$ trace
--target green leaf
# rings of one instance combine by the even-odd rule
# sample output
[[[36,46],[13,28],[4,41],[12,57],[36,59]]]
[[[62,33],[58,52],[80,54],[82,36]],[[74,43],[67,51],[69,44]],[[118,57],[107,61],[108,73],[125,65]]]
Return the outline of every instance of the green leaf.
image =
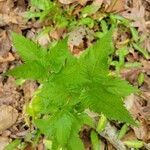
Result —
[[[107,119],[102,113],[101,116],[98,122],[98,124],[96,130],[98,133],[101,133],[105,128],[107,124]]]
[[[80,150],[84,150],[85,149],[82,141],[79,136],[79,130],[80,132],[82,125],[83,127],[83,122],[79,119],[76,117],[76,121],[75,119],[72,126],[73,131],[72,129],[68,142],[67,147],[68,150],[78,150],[76,149]]]
[[[123,105],[124,105],[122,98],[122,92],[119,92],[116,94],[111,91],[108,91],[107,88],[109,87],[103,87],[102,83],[100,81],[96,80],[95,82],[90,84],[82,93],[80,97],[82,103],[86,108],[88,107],[93,111],[97,112],[98,113],[102,113],[108,117],[109,119],[113,119],[118,120],[123,122],[127,122],[131,124],[135,124],[134,120],[132,118],[129,113]],[[127,89],[127,93],[129,94],[129,92]],[[110,83],[112,82],[110,81],[109,81]],[[134,91],[129,91],[132,92]],[[114,88],[115,90],[115,87]]]
[[[53,7],[51,6],[55,3],[53,3],[49,0],[31,0],[31,5],[36,7],[42,10],[49,9],[51,8],[49,7]]]
[[[133,43],[133,47],[141,53],[142,53],[145,58],[148,59],[150,58],[150,55],[146,49],[142,48],[139,44]]]
[[[75,118],[74,117],[72,114],[66,111],[59,111],[61,112],[57,112],[49,118],[47,119],[38,119],[34,121],[36,125],[41,131],[44,134],[48,137],[53,137],[56,141],[57,139],[57,143],[61,145],[62,146],[63,146],[68,143],[67,142],[70,136],[72,124],[73,124]]]
[[[102,74],[108,74],[109,70],[108,57],[113,51],[112,36],[112,30],[111,30],[106,34],[92,46],[85,51],[85,54],[84,52],[82,56],[81,54],[80,60],[79,60],[82,65],[83,67],[84,65],[84,70],[85,74],[93,77]]]
[[[132,93],[138,92],[138,89],[137,89],[129,84],[128,82],[119,78],[115,77],[113,77],[109,76],[109,77],[104,79],[104,77],[102,83],[104,87],[105,87],[107,91],[118,96],[125,97]]]
[[[43,142],[46,148],[46,149],[51,150],[52,148],[52,141],[50,140],[46,140],[46,138]]]
[[[98,9],[101,7],[97,5],[89,5],[85,7],[84,7],[81,12],[82,12],[82,15],[85,16],[93,14],[98,11]]]
[[[38,62],[40,61],[31,61],[30,63],[28,62],[10,70],[6,73],[9,75],[11,75],[17,78],[29,79],[40,80],[44,80],[47,76],[47,70]]]
[[[128,125],[126,124],[124,124],[118,134],[118,139],[122,139],[124,137],[128,130]]]
[[[37,127],[40,129],[41,133],[42,133],[48,137],[51,137],[53,134],[54,127],[53,126],[54,122],[53,117],[49,117],[51,118],[41,119],[36,119],[34,122],[34,123],[36,126]]]
[[[80,138],[79,139],[79,135],[75,133],[73,133],[69,138],[68,145],[67,146],[68,150],[85,150],[84,146]]]
[[[30,40],[25,38],[25,37],[14,32],[12,34],[12,38],[13,44],[15,48],[24,61],[28,62],[35,61],[44,60],[46,53],[46,51],[45,51],[35,43],[34,42]]]
[[[134,28],[136,27],[130,27],[130,29],[132,36],[133,40],[137,42],[139,40],[139,36],[138,31]]]
[[[10,150],[17,149],[17,147],[21,142],[21,140],[17,139],[13,141],[7,145],[4,149],[5,150]]]
[[[70,114],[64,113],[66,114],[61,115],[59,119],[57,121],[55,125],[56,131],[56,138],[59,144],[63,145],[67,144],[68,140],[70,136],[71,128],[73,122],[73,118]]]
[[[144,142],[142,141],[137,140],[134,140],[130,141],[124,141],[125,146],[126,145],[130,148],[137,148],[135,149],[142,148],[144,146]]]
[[[90,28],[93,28],[94,24],[94,20],[89,17],[85,17],[87,18],[83,18],[79,21],[79,25],[86,25]]]
[[[81,113],[81,114],[77,116],[79,118],[81,125],[81,126],[86,125],[88,125],[90,127],[95,128],[94,119],[92,119],[89,115],[85,113]]]
[[[100,146],[100,141],[98,136],[96,132],[92,130],[91,134],[91,138],[92,146],[93,150],[100,150],[101,149]]]
[[[57,73],[58,72],[59,72],[63,65],[64,67],[65,63],[65,60],[69,57],[71,57],[71,53],[69,52],[67,42],[67,38],[63,40],[57,42],[55,46],[51,48],[48,54],[49,56],[48,55],[48,60],[50,63],[50,65],[53,71]]]

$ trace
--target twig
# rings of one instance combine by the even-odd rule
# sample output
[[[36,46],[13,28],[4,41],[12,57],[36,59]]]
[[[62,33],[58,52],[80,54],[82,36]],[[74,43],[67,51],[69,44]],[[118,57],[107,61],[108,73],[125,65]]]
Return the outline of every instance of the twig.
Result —
[[[118,150],[127,150],[127,149],[123,143],[123,142],[120,141],[117,137],[117,135],[116,128],[111,126],[110,123],[107,123],[107,124],[104,131],[101,133],[99,134],[106,139]]]

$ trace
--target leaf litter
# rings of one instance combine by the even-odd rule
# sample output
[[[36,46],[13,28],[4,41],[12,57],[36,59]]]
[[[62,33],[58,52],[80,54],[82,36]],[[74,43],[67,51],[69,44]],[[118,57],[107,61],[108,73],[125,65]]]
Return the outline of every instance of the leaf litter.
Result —
[[[23,138],[27,133],[28,129],[25,124],[23,113],[23,105],[31,99],[33,91],[38,87],[37,83],[31,81],[26,83],[19,87],[15,85],[15,80],[10,78],[6,79],[1,75],[0,78],[0,103],[1,111],[4,108],[5,114],[7,116],[5,119],[10,117],[10,111],[12,111],[14,115],[3,124],[4,122],[0,125],[8,128],[0,134],[0,148],[7,144],[8,142],[22,134]],[[27,8],[25,5],[29,5],[23,0],[16,5],[15,1],[11,0],[4,1],[2,0],[0,2],[0,53],[0,72],[4,73],[10,68],[15,65],[20,64],[20,60],[12,49],[11,46],[11,42],[8,33],[11,31],[18,31],[21,33],[25,29],[29,30],[27,31],[35,30],[35,34],[38,30],[38,28],[42,29],[43,24],[40,23],[35,20],[27,23],[23,18],[22,15]],[[137,81],[139,73],[143,72],[145,76],[143,84],[140,86],[141,92],[141,96],[130,96],[126,102],[132,113],[134,117],[138,119],[140,123],[139,127],[129,131],[130,135],[129,137],[127,133],[127,139],[140,139],[146,142],[150,140],[150,104],[150,83],[149,76],[150,74],[149,61],[140,57],[136,58],[142,63],[142,67],[135,69],[125,69],[121,70],[122,77],[130,81],[133,85],[138,85]],[[149,1],[139,0],[133,0],[133,3],[128,0],[126,2],[122,0],[118,0],[118,3],[112,4],[113,2],[106,0],[95,0],[93,3],[99,2],[101,4],[99,7],[100,9],[101,5],[107,4],[105,8],[105,12],[116,12],[133,21],[133,26],[137,28],[141,35],[141,36],[147,36],[142,44],[145,49],[150,52],[149,24]],[[81,30],[77,28],[76,32],[71,33],[70,43],[69,44],[73,52],[74,53],[78,53],[84,49],[85,47],[84,43],[89,33],[84,27],[82,30],[82,34],[79,34]],[[60,0],[61,3],[65,5],[72,5],[72,3],[78,3],[82,6],[85,6],[90,0],[84,1],[73,0],[75,1]],[[66,31],[61,33],[58,29],[58,33],[51,35],[51,39],[60,39]],[[45,37],[41,37],[41,39],[37,40],[41,45],[45,45]],[[87,44],[88,46],[92,43],[93,39],[93,33],[88,40]],[[110,145],[114,143],[110,142],[110,143],[104,147],[110,147],[110,150],[113,149]],[[38,149],[43,149],[43,144],[40,143],[38,147],[41,147]],[[118,128],[118,123],[116,123],[115,128]],[[10,121],[11,119],[15,119],[11,122]],[[106,140],[110,141],[109,140],[106,136]],[[48,43],[52,41],[49,39]],[[148,148],[148,145],[144,146]],[[9,133],[8,135],[5,133]]]

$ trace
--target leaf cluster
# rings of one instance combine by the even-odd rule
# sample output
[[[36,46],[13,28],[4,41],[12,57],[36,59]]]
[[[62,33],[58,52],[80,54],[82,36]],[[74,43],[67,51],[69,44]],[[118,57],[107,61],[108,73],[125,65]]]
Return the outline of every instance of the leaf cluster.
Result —
[[[51,49],[45,50],[33,42],[15,33],[12,34],[13,42],[14,46],[24,62],[23,64],[9,71],[8,74],[18,78],[37,80],[40,84],[39,89],[35,92],[32,100],[27,109],[28,114],[33,117],[33,121],[35,125],[48,139],[52,140],[52,149],[62,148],[72,150],[83,150],[84,147],[79,136],[79,133],[84,125],[88,125],[94,129],[94,122],[85,112],[86,109],[100,114],[103,113],[107,118],[117,120],[131,124],[136,124],[124,106],[123,98],[133,92],[137,90],[123,80],[118,77],[111,75],[109,71],[108,57],[113,53],[112,30],[109,30],[103,37],[90,47],[83,52],[79,58],[73,56],[68,49],[67,42],[67,38],[59,41]]]

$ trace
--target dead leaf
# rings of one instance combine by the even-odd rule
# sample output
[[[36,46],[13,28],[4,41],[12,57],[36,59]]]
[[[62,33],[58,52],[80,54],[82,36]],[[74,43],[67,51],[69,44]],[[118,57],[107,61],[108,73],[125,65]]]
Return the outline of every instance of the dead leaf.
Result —
[[[4,137],[0,136],[0,150],[4,150],[4,148],[7,147],[5,146],[9,144],[9,139],[6,137]]]
[[[45,34],[39,35],[36,40],[37,40],[40,45],[44,47],[48,46],[50,42],[50,38],[48,34],[47,33]]]
[[[122,141],[133,140],[137,140],[137,139],[134,132],[131,130],[126,134],[125,135],[122,139]]]
[[[9,14],[9,12],[11,12],[14,6],[14,0],[3,0],[5,1],[0,1],[0,13],[5,14]]]
[[[101,6],[104,0],[94,0],[93,3],[93,5],[96,5]]]
[[[16,121],[18,116],[18,114],[17,110],[12,107],[12,106],[11,106],[4,105],[0,106],[0,132],[1,132],[7,129],[13,125]]]
[[[105,7],[105,11],[109,13],[112,12],[120,12],[125,10],[125,0],[112,0],[110,4],[106,9]]]
[[[8,36],[7,32],[4,30],[0,30],[0,57],[6,56],[11,48],[11,43]]]
[[[59,40],[62,36],[65,31],[65,29],[61,28],[60,29],[56,29],[56,30],[51,32],[50,35],[51,37],[57,40]]]
[[[77,0],[79,4],[83,6],[86,5],[87,2],[91,0]]]
[[[79,27],[75,29],[71,32],[69,34],[68,42],[69,46],[79,46],[83,41],[83,39],[86,35],[86,27],[80,26],[82,27]]]
[[[15,60],[14,55],[13,57],[12,53],[8,53],[8,56],[5,58],[4,58],[0,56],[0,63],[9,62]]]
[[[133,21],[133,23],[132,23],[134,27],[138,27],[138,30],[142,32],[146,32],[147,28],[146,30],[145,14],[145,9],[140,0],[133,0],[133,7],[127,7],[129,8],[125,11],[121,13],[124,17]]]
[[[70,4],[76,2],[78,0],[59,0],[60,3],[65,4]]]
[[[32,98],[33,94],[37,88],[38,87],[36,82],[34,81],[26,81],[22,86],[22,87],[24,94],[25,99],[28,101]]]
[[[140,125],[139,127],[132,127],[137,138],[145,141],[148,140],[148,133],[147,135],[148,131],[148,127],[147,123],[143,120]]]
[[[25,25],[25,22],[22,16],[20,15],[15,14],[17,13],[10,13],[9,15],[7,14],[0,14],[0,26],[3,26],[11,24],[9,23],[18,24],[22,27],[24,23]]]

